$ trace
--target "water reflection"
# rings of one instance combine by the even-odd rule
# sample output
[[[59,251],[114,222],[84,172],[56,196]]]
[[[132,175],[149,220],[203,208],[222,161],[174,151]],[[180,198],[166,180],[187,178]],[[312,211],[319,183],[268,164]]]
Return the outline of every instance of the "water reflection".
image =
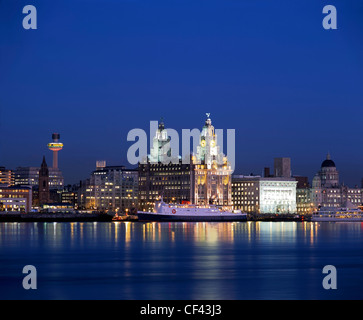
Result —
[[[351,294],[355,299],[356,276],[361,275],[363,239],[363,223],[273,222],[191,223],[158,223],[118,222],[108,223],[89,223],[85,222],[63,223],[0,223],[0,264],[2,279],[7,279],[0,297],[20,299],[26,294],[15,282],[14,271],[27,264],[39,266],[43,290],[37,290],[35,298],[96,299],[264,299],[319,298],[328,293],[321,290],[322,266],[330,264],[339,266],[341,283],[337,295]]]
[[[134,241],[140,240],[145,243],[154,243],[163,242],[174,243],[178,241],[192,241],[196,243],[208,245],[217,245],[221,243],[233,243],[237,240],[243,239],[249,242],[261,241],[268,242],[294,242],[302,237],[306,243],[314,244],[320,232],[329,233],[333,237],[340,233],[363,234],[363,223],[347,222],[343,223],[295,222],[249,222],[211,223],[200,222],[192,223],[165,223],[116,222],[110,223],[86,223],[82,222],[60,223],[55,222],[51,223],[20,223],[12,222],[0,223],[0,244],[4,243],[5,237],[10,237],[16,242],[29,237],[40,241],[45,240],[54,245],[63,240],[70,240],[71,246],[88,241],[88,243],[100,241],[113,242],[114,244],[123,243],[128,246]]]

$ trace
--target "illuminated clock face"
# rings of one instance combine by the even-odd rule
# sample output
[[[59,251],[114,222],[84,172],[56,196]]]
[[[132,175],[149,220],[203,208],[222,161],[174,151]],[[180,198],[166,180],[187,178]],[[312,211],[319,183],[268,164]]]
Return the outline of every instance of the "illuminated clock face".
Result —
[[[211,146],[214,147],[215,147],[215,141],[213,139],[211,142]]]
[[[206,146],[206,141],[204,140],[201,141],[201,146],[204,147]]]

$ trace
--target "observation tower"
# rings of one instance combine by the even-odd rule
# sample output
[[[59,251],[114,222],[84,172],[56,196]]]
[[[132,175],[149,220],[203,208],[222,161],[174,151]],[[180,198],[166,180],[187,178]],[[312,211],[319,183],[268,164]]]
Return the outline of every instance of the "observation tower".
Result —
[[[53,133],[52,136],[53,142],[52,142],[47,145],[49,149],[53,152],[53,168],[56,169],[58,168],[58,151],[62,150],[63,146],[63,143],[59,142],[60,136],[61,135],[57,133]]]

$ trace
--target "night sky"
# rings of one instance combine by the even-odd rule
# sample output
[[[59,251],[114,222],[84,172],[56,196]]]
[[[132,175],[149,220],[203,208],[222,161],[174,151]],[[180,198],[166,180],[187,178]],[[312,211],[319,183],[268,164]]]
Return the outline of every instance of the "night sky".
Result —
[[[40,166],[44,154],[50,167],[53,156],[46,146],[53,132],[59,132],[65,148],[59,153],[59,167],[63,172],[66,184],[85,179],[95,167],[96,160],[106,160],[108,165],[128,165],[126,155],[131,142],[127,142],[127,133],[136,127],[149,131],[149,121],[164,118],[165,125],[177,130],[203,127],[207,112],[211,113],[212,124],[219,129],[236,129],[236,174],[261,174],[264,166],[273,167],[273,157],[291,157],[293,174],[309,176],[310,181],[329,151],[340,172],[341,181],[351,186],[358,184],[363,176],[363,136],[362,132],[363,100],[363,1],[359,0],[274,0],[143,0],[0,0],[0,166],[14,169],[18,166]],[[37,7],[38,30],[24,30],[22,8],[29,3]],[[322,8],[329,4],[337,6],[338,30],[324,30]]]

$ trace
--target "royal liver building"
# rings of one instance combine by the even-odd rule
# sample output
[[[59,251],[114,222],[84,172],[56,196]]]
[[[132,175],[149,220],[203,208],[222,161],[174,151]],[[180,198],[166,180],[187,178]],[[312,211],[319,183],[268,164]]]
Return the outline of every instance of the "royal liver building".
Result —
[[[202,129],[199,146],[197,148],[197,154],[192,157],[194,165],[194,178],[192,182],[193,199],[196,204],[214,204],[224,206],[231,206],[232,202],[231,181],[232,168],[227,158],[220,149],[217,143],[217,136],[209,114],[207,114],[207,118]]]
[[[139,163],[138,171],[139,173],[139,210],[144,210],[148,211],[152,210],[155,202],[162,195],[165,202],[170,203],[182,203],[189,202],[195,204],[214,204],[222,206],[231,206],[232,202],[231,195],[231,177],[232,171],[231,166],[226,157],[221,151],[217,143],[217,136],[208,113],[207,118],[201,132],[197,142],[193,141],[193,143],[198,143],[196,154],[191,153],[182,159],[180,155],[177,160],[170,151],[171,144],[171,140],[163,121],[159,124],[152,142],[151,151],[145,163]]]

